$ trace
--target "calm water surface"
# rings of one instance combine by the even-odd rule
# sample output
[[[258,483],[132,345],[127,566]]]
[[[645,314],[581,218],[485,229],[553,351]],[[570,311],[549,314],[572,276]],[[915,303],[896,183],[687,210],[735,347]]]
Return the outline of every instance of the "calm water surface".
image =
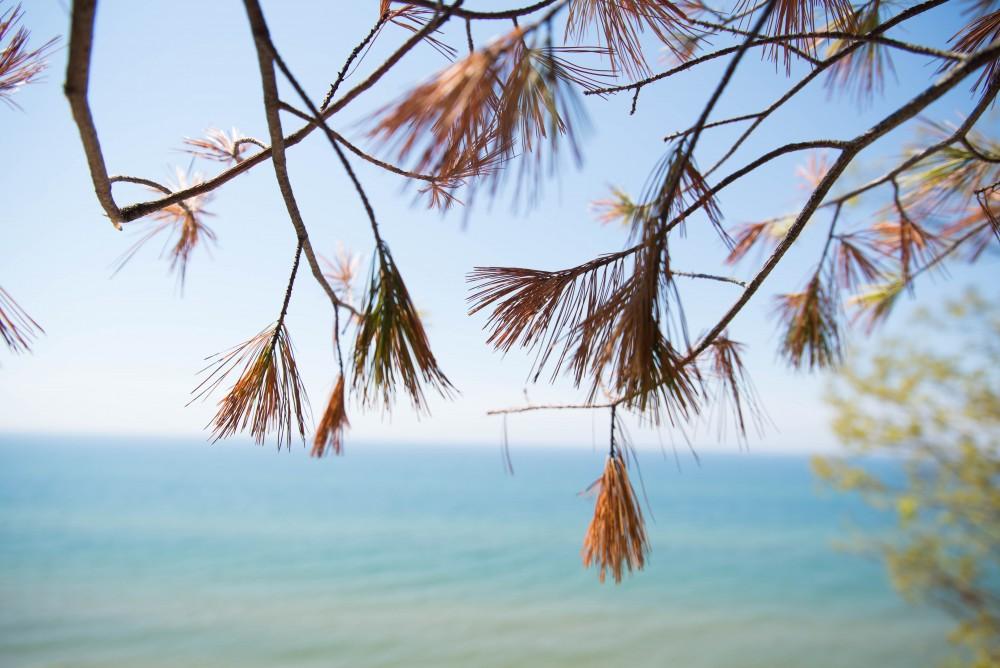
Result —
[[[341,459],[311,462],[303,450],[280,454],[250,445],[0,437],[0,666],[386,666],[605,666],[883,668],[932,666],[948,653],[948,621],[934,612],[908,606],[892,592],[879,562],[836,549],[859,526],[878,527],[883,520],[847,500],[824,492],[810,475],[807,459],[749,454],[708,456],[679,470],[657,452],[640,455],[653,518],[648,521],[653,553],[645,571],[619,586],[598,584],[595,573],[580,567],[579,550],[594,500],[577,494],[599,475],[604,455],[586,450],[514,450],[515,477],[504,476],[498,450],[355,446]]]

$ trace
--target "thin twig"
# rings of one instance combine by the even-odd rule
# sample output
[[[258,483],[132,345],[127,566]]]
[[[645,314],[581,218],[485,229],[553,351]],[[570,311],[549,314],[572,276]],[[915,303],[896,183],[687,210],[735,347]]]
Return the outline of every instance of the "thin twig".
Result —
[[[383,244],[372,204],[352,167],[340,147],[337,136],[322,117],[320,112],[316,107],[282,58],[268,35],[265,35],[268,47],[274,61],[307,107],[313,113],[313,121],[319,124],[350,178],[362,202],[368,216],[377,245],[378,252],[382,252]]]
[[[690,23],[693,25],[709,29],[710,33],[698,36],[698,40],[704,39],[713,32],[725,32],[731,34],[745,37],[751,35],[748,31],[733,27],[727,23],[717,23],[706,21],[699,19],[689,19]],[[818,60],[810,54],[794,45],[788,44],[783,47],[795,55],[808,61],[813,64],[817,64]]]
[[[743,281],[735,278],[710,274],[693,272],[687,272],[671,270],[670,273],[673,276],[678,276],[696,279],[703,279],[729,283],[737,285],[744,288],[747,284]]]
[[[460,18],[479,20],[498,20],[515,19],[520,16],[524,16],[541,10],[560,0],[541,0],[533,4],[519,8],[492,12],[456,9],[453,13]],[[429,9],[439,9],[440,4],[433,0],[406,0],[406,4],[413,5]]]
[[[817,267],[817,275],[818,275],[832,245],[842,209],[842,205],[836,206],[832,215],[826,239]]]
[[[140,177],[136,177],[125,175],[110,176],[108,180],[110,184],[122,182],[145,186],[152,189],[160,191],[169,196],[174,192],[169,188],[153,180]],[[185,200],[183,200],[177,203],[185,212],[189,216],[193,219],[195,214],[189,207]]]
[[[936,49],[917,44],[908,43],[875,34],[858,34],[836,31],[818,31],[754,38],[749,46],[756,47],[802,39],[834,39],[856,43],[876,43],[902,50],[933,57],[944,60],[963,61],[967,55],[958,52]],[[584,95],[603,95],[638,89],[701,64],[739,51],[742,45],[733,45],[703,55],[684,62],[670,69],[635,82],[627,84],[584,91]],[[827,61],[797,53],[818,67]],[[747,31],[732,31],[737,34],[750,35]]]
[[[359,157],[387,171],[404,177],[433,183],[441,180],[435,176],[407,170],[373,156],[351,142],[331,128],[326,128],[338,142]],[[281,109],[293,114],[313,124],[318,125],[314,117],[285,102],[280,102]]]
[[[285,321],[293,290],[293,288],[296,278],[303,246],[302,242],[300,239],[297,244],[292,267],[288,281],[282,305],[269,346],[269,350],[273,353]]]
[[[346,77],[350,66],[358,56],[374,38],[385,24],[389,17],[390,13],[386,10],[378,19],[370,31],[360,43],[356,45],[343,65],[336,79],[331,85],[320,106],[320,110],[325,110],[336,93],[339,87]]]
[[[356,309],[340,300],[324,276],[315,255],[303,220],[293,193],[287,170],[284,141],[278,107],[278,92],[268,30],[261,8],[257,0],[245,0],[245,6],[253,35],[258,57],[258,62],[261,75],[265,109],[272,148],[273,163],[276,179],[290,219],[305,253],[314,277],[327,294],[334,308],[344,308],[359,316]]]
[[[707,129],[758,118],[760,116],[760,112],[727,118],[705,124],[704,129]],[[664,137],[664,141],[670,141],[689,134],[694,128],[689,128],[684,130],[673,133]]]
[[[239,150],[243,145],[248,144],[255,146],[263,150],[268,150],[268,146],[259,140],[251,137],[244,137],[235,140],[233,143],[232,156],[237,163],[245,159],[239,155]]]
[[[542,410],[594,409],[605,409],[610,408],[616,404],[613,402],[597,404],[538,404],[501,409],[494,409],[487,411],[486,415],[500,415],[530,412]]]

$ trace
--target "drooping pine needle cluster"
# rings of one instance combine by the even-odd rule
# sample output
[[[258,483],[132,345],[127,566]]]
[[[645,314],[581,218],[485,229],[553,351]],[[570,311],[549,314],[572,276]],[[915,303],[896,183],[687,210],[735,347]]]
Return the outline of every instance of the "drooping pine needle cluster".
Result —
[[[777,299],[780,318],[788,324],[781,347],[782,352],[794,368],[806,367],[811,370],[832,365],[840,360],[841,349],[837,310],[839,306],[827,290],[819,277],[814,277],[803,292],[780,295]]]
[[[310,456],[320,458],[329,451],[336,455],[341,455],[343,451],[343,433],[350,425],[346,414],[345,397],[345,384],[343,376],[338,376],[335,386],[331,394],[326,408],[317,426]]]
[[[426,410],[425,384],[447,397],[453,387],[439,367],[428,341],[423,325],[403,280],[387,246],[380,244],[373,262],[370,280],[354,344],[353,386],[365,406],[379,406],[388,411],[392,406],[400,384],[416,410]]]
[[[432,174],[437,190],[451,191],[473,180],[490,180],[494,193],[499,185],[505,163],[520,155],[522,168],[517,190],[533,198],[543,177],[544,158],[549,155],[551,169],[563,138],[568,142],[573,156],[579,161],[579,144],[573,128],[582,118],[575,89],[595,90],[607,75],[605,71],[573,63],[569,57],[584,54],[599,54],[605,51],[583,47],[556,47],[549,44],[530,44],[524,31],[517,28],[482,49],[471,53],[392,104],[383,108],[370,135],[394,150],[401,162],[415,157],[414,170]]]
[[[608,456],[602,477],[594,483],[597,493],[594,514],[585,536],[582,554],[584,567],[595,566],[598,570],[598,578],[603,583],[609,571],[616,583],[621,582],[626,569],[629,573],[643,568],[649,548],[642,512],[628,475],[626,463],[620,453],[616,452]]]
[[[291,341],[284,323],[277,323],[227,352],[213,356],[209,374],[194,392],[196,399],[208,396],[234,372],[240,373],[238,378],[220,402],[212,424],[214,440],[230,437],[241,431],[247,431],[258,444],[263,444],[269,434],[274,433],[279,448],[283,445],[290,447],[294,433],[304,439],[307,406],[304,387],[300,377]]]
[[[566,25],[566,38],[578,43],[594,32],[607,50],[611,71],[622,73],[631,78],[638,78],[649,74],[649,66],[641,41],[641,34],[648,30],[676,56],[682,56],[681,45],[691,33],[688,23],[688,17],[682,7],[682,3],[675,3],[668,0],[579,0],[570,3]]]

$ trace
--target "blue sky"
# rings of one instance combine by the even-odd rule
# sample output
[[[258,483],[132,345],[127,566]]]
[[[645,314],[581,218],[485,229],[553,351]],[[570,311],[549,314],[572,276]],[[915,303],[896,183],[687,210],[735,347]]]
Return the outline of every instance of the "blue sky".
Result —
[[[53,56],[46,80],[17,94],[23,111],[0,108],[3,206],[0,212],[0,282],[48,331],[29,356],[0,355],[0,431],[198,436],[214,414],[214,401],[186,406],[205,357],[252,336],[276,317],[296,244],[268,162],[224,186],[207,207],[220,242],[210,253],[195,251],[182,297],[153,243],[112,279],[112,262],[133,243],[144,222],[117,233],[100,210],[61,87],[66,55],[63,47]],[[377,441],[496,445],[500,437],[500,419],[485,416],[485,410],[533,401],[576,401],[583,397],[566,382],[524,386],[532,357],[514,350],[505,359],[485,347],[484,317],[467,317],[465,273],[479,264],[555,269],[571,266],[625,244],[625,231],[596,223],[588,204],[616,184],[636,194],[664,150],[661,136],[691,124],[721,72],[721,61],[644,90],[635,116],[628,116],[629,96],[584,99],[593,129],[584,135],[584,168],[566,168],[533,210],[514,214],[504,201],[473,209],[465,226],[463,210],[443,217],[416,204],[400,178],[353,160],[374,201],[382,231],[422,312],[441,366],[461,392],[455,401],[432,400],[432,416],[418,419],[403,401],[392,415],[363,414],[353,405],[347,447]],[[257,65],[241,2],[228,0],[157,3],[105,0],[99,4],[90,99],[110,171],[167,181],[191,160],[179,150],[184,136],[197,137],[208,127],[232,128],[266,139]],[[775,354],[778,340],[772,315],[772,295],[799,289],[817,256],[826,217],[821,215],[733,325],[731,336],[750,345],[747,363],[775,427],[751,449],[811,451],[833,446],[822,399],[823,378],[788,371]],[[268,2],[264,5],[276,44],[307,90],[320,99],[348,53],[377,15],[377,1],[363,2]],[[821,84],[810,87],[788,109],[772,117],[730,163],[732,170],[771,147],[793,140],[853,136],[927,84],[936,71],[926,58],[896,54],[896,81],[890,77],[885,94],[865,109],[829,100]],[[339,242],[368,261],[373,246],[363,209],[324,139],[317,133],[289,151],[289,164],[298,199],[318,252],[333,257]],[[327,300],[308,274],[300,276],[287,320],[315,412],[320,412],[336,375],[329,342],[332,316]],[[729,225],[792,212],[805,196],[794,174],[802,156],[781,160],[726,190],[720,201]],[[510,417],[511,445],[586,445],[604,438],[607,415],[565,412]],[[364,144],[364,122],[374,111],[446,63],[431,48],[419,48],[371,94],[335,117],[333,127]],[[718,107],[715,118],[761,108],[792,83],[752,53]],[[702,220],[696,220],[673,254],[677,269],[750,276],[755,258],[733,269],[723,266],[724,248]],[[693,335],[710,327],[738,295],[733,285],[688,283],[682,288]],[[940,44],[962,24],[961,4],[951,1],[895,35]],[[24,9],[36,43],[68,31],[68,9],[60,0],[32,0]],[[890,164],[911,132],[904,129],[879,142],[856,162],[847,178],[856,182]],[[948,278],[922,281],[917,299],[926,300],[988,276],[986,268],[955,267]],[[931,108],[935,116],[956,119],[972,105],[967,86],[961,86]],[[706,132],[698,151],[701,164],[722,153],[735,130]],[[362,76],[406,35],[390,28],[354,76]],[[735,450],[736,444],[702,428],[693,442],[699,448]],[[477,27],[478,43],[510,27],[502,23]],[[658,445],[655,430],[633,429],[638,445]],[[149,198],[144,191],[119,188],[119,202]],[[457,48],[465,44],[460,24],[445,35]],[[470,1],[469,6],[498,9],[510,3]],[[210,175],[219,165],[201,161],[194,169]],[[851,214],[863,223],[864,204]]]

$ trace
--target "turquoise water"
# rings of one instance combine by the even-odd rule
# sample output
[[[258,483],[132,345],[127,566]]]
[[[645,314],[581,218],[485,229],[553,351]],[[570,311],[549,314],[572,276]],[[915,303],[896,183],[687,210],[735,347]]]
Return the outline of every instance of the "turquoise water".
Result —
[[[882,520],[847,500],[821,491],[803,458],[747,454],[705,457],[700,468],[688,460],[680,471],[657,452],[640,456],[652,513],[648,528],[654,549],[646,570],[619,586],[598,584],[595,573],[581,569],[578,552],[594,501],[576,494],[601,473],[603,455],[585,450],[514,450],[515,477],[504,475],[499,450],[352,446],[345,458],[311,462],[302,450],[288,453],[236,444],[60,440],[0,437],[0,666],[607,666],[883,668],[930,666],[948,653],[946,619],[929,610],[907,606],[892,592],[879,562],[836,550],[835,540],[851,538],[848,516],[857,525],[877,527]]]

